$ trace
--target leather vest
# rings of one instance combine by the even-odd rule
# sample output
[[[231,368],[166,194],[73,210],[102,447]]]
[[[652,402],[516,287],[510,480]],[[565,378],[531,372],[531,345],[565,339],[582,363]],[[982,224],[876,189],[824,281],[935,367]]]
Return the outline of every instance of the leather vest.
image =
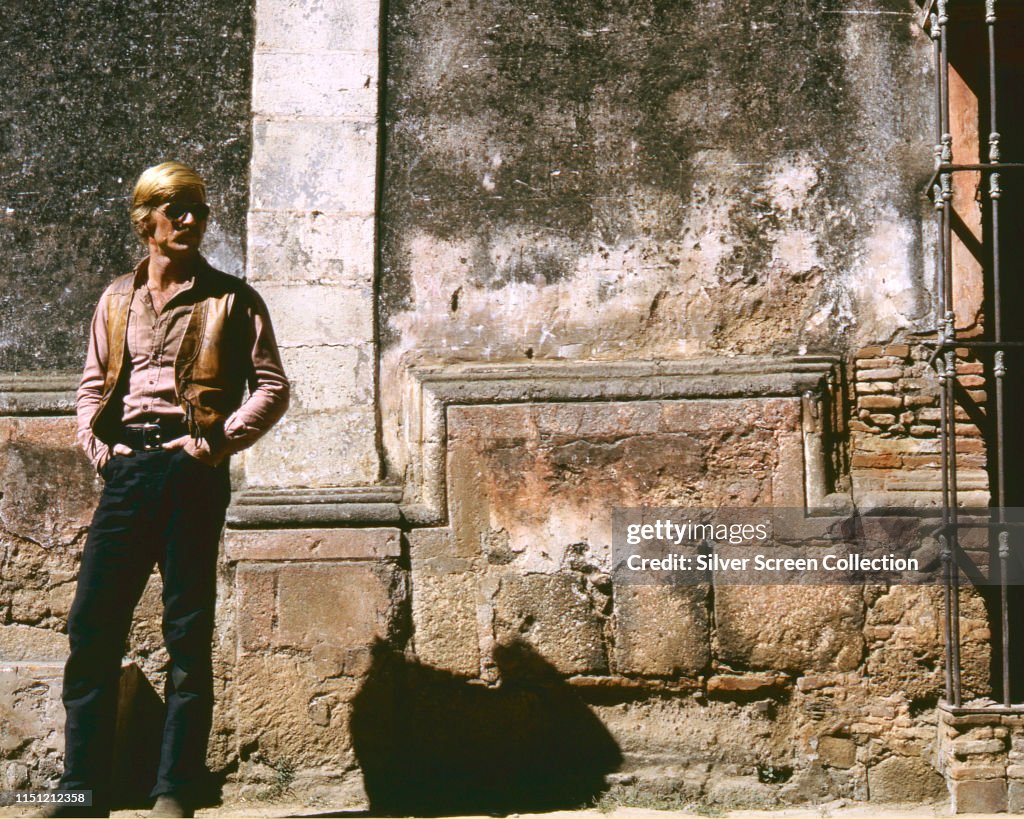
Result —
[[[222,441],[224,420],[240,406],[251,367],[249,356],[251,330],[245,316],[245,304],[250,302],[253,291],[241,280],[212,268],[202,259],[191,292],[195,303],[174,362],[176,396],[191,434],[204,438],[214,447]],[[114,280],[103,296],[107,301],[108,361],[100,407],[91,421],[94,434],[109,445],[119,440],[123,397],[129,368],[124,365],[128,359],[127,331],[131,303],[135,288],[137,272],[132,272]]]

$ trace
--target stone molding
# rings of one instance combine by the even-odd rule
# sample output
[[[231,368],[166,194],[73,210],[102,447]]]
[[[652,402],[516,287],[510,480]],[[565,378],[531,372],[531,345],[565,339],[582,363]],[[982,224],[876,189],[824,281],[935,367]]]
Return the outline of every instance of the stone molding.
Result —
[[[0,373],[0,415],[6,416],[75,415],[75,396],[81,375],[78,371],[46,371],[30,373],[6,372]]]
[[[230,527],[239,529],[260,528],[297,528],[352,525],[362,523],[393,523],[401,519],[400,501],[402,496],[401,486],[375,486],[314,489],[254,489],[238,491],[228,512],[227,522]]]
[[[805,487],[808,507],[826,506],[824,433],[821,416],[812,410],[824,393],[835,385],[840,358],[833,356],[805,356],[801,357],[763,357],[709,358],[678,361],[547,362],[522,364],[465,364],[411,367],[412,395],[404,407],[404,425],[411,462],[402,511],[406,519],[415,526],[444,524],[447,517],[446,461],[447,455],[447,412],[448,406],[515,403],[797,397],[804,398]]]

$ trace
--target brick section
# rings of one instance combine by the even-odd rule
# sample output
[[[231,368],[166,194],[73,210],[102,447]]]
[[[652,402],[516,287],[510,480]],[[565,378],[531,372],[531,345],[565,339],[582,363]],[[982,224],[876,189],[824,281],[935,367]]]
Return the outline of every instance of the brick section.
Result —
[[[1008,811],[1019,814],[1024,808],[1024,714],[980,713],[957,714],[940,707],[936,761],[938,766],[947,777],[955,813],[987,814]]]
[[[851,438],[850,466],[855,500],[866,505],[938,505],[941,488],[941,464],[938,443],[940,417],[938,376],[928,361],[930,349],[905,345],[888,345],[864,348],[855,354],[853,386],[855,401],[849,422]],[[988,488],[985,448],[981,431],[971,419],[978,416],[975,408],[958,405],[955,409],[958,474],[963,497],[972,506],[988,505]],[[983,363],[966,358],[967,350],[958,350],[957,380],[981,413],[985,413],[986,381]]]

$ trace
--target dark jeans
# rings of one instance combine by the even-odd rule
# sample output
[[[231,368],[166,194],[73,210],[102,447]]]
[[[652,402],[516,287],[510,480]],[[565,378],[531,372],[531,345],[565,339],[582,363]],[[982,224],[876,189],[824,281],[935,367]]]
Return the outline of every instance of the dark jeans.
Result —
[[[134,610],[155,563],[163,578],[163,635],[171,659],[166,682],[166,714],[158,776],[152,795],[173,792],[186,794],[206,775],[205,756],[211,725],[213,704],[211,650],[215,606],[218,545],[230,493],[227,463],[212,468],[192,458],[183,450],[143,452],[113,458],[103,469],[105,484],[84,549],[77,587],[68,622],[71,652],[65,668],[63,698],[66,713],[65,768],[60,789],[93,789],[94,806],[110,808],[112,752],[121,661]]]

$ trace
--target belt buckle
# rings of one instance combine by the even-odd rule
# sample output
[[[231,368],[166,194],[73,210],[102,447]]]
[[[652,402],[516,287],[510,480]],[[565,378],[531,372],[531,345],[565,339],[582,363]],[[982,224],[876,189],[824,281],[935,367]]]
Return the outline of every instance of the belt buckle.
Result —
[[[144,422],[144,423],[128,425],[128,428],[135,430],[141,435],[142,443],[141,451],[154,451],[162,448],[162,437],[160,425],[152,422]]]

